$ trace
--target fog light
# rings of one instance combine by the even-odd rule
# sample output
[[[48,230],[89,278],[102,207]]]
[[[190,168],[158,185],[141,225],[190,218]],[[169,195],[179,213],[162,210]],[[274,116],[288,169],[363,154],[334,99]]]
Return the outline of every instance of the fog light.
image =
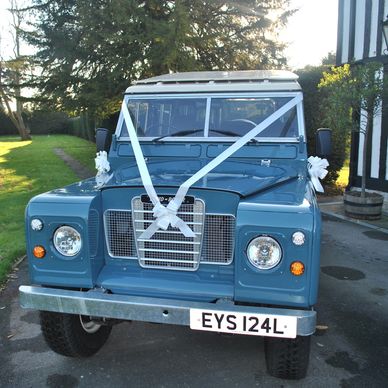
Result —
[[[300,246],[304,244],[305,242],[305,234],[299,231],[294,233],[293,233],[292,237],[292,241],[295,245]]]
[[[45,248],[42,246],[38,245],[33,248],[33,255],[37,258],[41,259],[42,258],[45,256],[46,252]]]
[[[298,276],[302,275],[305,271],[305,267],[303,263],[299,261],[295,261],[291,263],[290,270],[293,275]]]
[[[31,226],[32,230],[37,231],[39,231],[43,229],[43,222],[39,219],[36,218],[31,220]]]

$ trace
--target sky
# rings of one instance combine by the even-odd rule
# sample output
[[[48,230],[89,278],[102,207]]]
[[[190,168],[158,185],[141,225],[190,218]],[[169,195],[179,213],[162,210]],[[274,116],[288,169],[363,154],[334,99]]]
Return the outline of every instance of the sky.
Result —
[[[288,59],[288,65],[293,69],[301,68],[308,64],[313,65],[319,65],[322,58],[326,56],[328,52],[336,50],[338,0],[291,0],[291,7],[299,9],[289,20],[287,27],[279,35],[282,40],[288,43],[288,47],[285,52]],[[0,32],[2,37],[1,44],[1,54],[5,57],[12,52],[12,42],[9,32],[9,14],[6,10],[9,5],[8,0],[0,0]],[[31,49],[24,47],[21,54],[31,54]]]
[[[306,65],[319,65],[322,59],[331,51],[336,52],[338,9],[338,0],[291,0],[291,7],[299,9],[293,16],[289,18],[287,27],[284,31],[280,33],[280,38],[284,41],[290,43],[285,53],[288,59],[288,65],[293,69],[303,68]]]

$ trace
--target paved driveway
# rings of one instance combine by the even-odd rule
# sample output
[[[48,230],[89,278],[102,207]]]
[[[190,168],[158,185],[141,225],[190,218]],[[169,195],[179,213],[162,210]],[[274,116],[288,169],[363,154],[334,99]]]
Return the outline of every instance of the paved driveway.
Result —
[[[287,382],[266,376],[262,338],[221,335],[213,333],[193,332],[189,328],[140,323],[135,322],[116,326],[106,346],[94,357],[81,360],[62,357],[48,350],[40,334],[37,312],[18,308],[17,285],[27,283],[26,262],[20,266],[17,276],[0,295],[0,386],[9,387],[180,387],[383,387],[388,385],[388,235],[346,222],[325,219],[322,252],[320,298],[317,308],[319,329],[313,338],[310,369],[307,378],[300,382]]]

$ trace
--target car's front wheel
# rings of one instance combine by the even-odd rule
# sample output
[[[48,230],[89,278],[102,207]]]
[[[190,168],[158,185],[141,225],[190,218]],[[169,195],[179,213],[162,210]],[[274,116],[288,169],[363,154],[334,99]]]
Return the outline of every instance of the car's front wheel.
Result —
[[[87,317],[79,315],[66,314],[53,312],[40,311],[40,323],[44,339],[50,348],[55,352],[62,355],[70,357],[88,357],[98,352],[105,343],[108,338],[112,327],[99,324]]]
[[[311,336],[299,336],[294,339],[276,338],[265,338],[265,353],[267,368],[270,375],[280,378],[297,380],[305,377],[308,369],[310,349]]]

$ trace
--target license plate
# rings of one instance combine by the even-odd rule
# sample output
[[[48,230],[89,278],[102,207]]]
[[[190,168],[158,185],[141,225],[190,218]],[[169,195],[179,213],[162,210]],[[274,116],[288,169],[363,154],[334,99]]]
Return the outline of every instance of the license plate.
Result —
[[[190,309],[190,328],[194,330],[200,330],[239,334],[276,337],[295,338],[297,333],[297,317],[249,313],[222,311],[195,309]]]
[[[158,197],[161,204],[166,205],[174,198],[174,195],[159,195]],[[182,204],[194,204],[194,197],[192,196],[185,196],[184,200],[183,200]],[[144,194],[142,195],[141,196],[141,202],[144,203],[152,203],[151,200],[148,195]]]

